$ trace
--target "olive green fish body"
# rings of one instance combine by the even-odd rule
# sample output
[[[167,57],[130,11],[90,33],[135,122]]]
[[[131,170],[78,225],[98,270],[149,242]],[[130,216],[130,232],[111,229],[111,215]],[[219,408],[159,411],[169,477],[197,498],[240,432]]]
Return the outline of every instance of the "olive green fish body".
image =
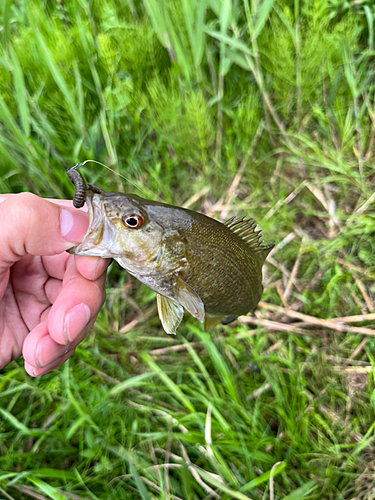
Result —
[[[71,249],[70,253],[114,258],[124,268],[142,282],[157,292],[158,311],[164,328],[168,333],[174,333],[183,317],[184,309],[205,324],[205,328],[209,329],[222,320],[226,323],[241,315],[254,310],[262,295],[262,265],[272,246],[262,246],[260,231],[255,231],[256,223],[243,217],[237,219],[233,218],[223,224],[200,213],[120,193],[105,193],[92,188],[88,184],[86,195],[90,221],[88,230],[81,244]]]
[[[206,217],[193,227],[191,233],[185,236],[188,242],[189,253],[188,264],[185,274],[186,282],[198,293],[205,305],[206,313],[212,315],[236,315],[245,314],[255,308],[260,299],[262,291],[261,279],[264,255],[254,252],[248,244],[223,224]],[[205,242],[199,245],[199,241]]]

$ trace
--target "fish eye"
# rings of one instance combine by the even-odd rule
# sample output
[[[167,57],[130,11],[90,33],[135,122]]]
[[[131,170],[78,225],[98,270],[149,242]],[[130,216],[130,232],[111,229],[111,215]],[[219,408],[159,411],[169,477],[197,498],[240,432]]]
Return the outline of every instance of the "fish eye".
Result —
[[[142,226],[144,220],[142,216],[137,214],[129,214],[131,215],[126,215],[123,217],[123,221],[125,225],[126,226],[133,229],[136,229]]]

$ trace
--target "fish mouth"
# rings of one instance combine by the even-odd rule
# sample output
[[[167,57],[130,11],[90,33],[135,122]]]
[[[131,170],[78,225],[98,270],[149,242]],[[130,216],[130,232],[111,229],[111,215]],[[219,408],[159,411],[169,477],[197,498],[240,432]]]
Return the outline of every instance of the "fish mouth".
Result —
[[[105,220],[103,204],[103,196],[88,189],[87,188],[86,197],[86,201],[88,209],[89,221],[89,226],[85,235],[81,243],[67,250],[67,252],[74,255],[97,256],[105,258],[113,258],[113,254],[110,250],[111,243],[113,242],[113,232],[109,224],[105,224]]]

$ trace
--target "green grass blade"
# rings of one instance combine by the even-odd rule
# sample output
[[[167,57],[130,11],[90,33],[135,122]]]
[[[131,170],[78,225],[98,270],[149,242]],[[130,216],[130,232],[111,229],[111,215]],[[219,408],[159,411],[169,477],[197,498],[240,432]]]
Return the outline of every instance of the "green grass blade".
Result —
[[[0,119],[12,134],[17,143],[17,145],[21,147],[21,149],[25,149],[26,137],[18,126],[2,96],[0,94]]]
[[[373,19],[374,14],[371,11],[368,5],[364,5],[364,9],[367,21],[368,27],[368,45],[370,50],[373,50],[374,44],[374,17]]]
[[[195,2],[188,0],[182,0],[182,5],[184,16],[186,29],[187,29],[188,36],[192,53],[194,56],[195,48],[195,39],[193,31],[194,23],[194,11],[196,7]],[[201,1],[204,3],[204,0]]]
[[[41,52],[45,60],[53,78],[56,84],[60,90],[67,104],[69,113],[78,127],[80,125],[79,120],[79,116],[77,112],[77,106],[74,98],[70,89],[52,55],[52,54],[38,28],[35,31],[36,38]]]
[[[219,396],[214,383],[211,378],[206,368],[196,352],[186,339],[184,339],[184,342],[186,346],[188,351],[193,359],[198,368],[204,376],[205,379],[208,387],[210,390],[211,394],[213,397],[218,398]]]
[[[258,477],[252,480],[248,483],[240,488],[239,491],[244,492],[249,491],[257,486],[270,479],[271,473],[272,472],[273,477],[280,473],[286,468],[287,464],[284,462],[282,462],[273,469],[274,470],[271,469],[265,473],[264,473]]]
[[[13,0],[3,0],[2,10],[2,14],[3,34],[2,36],[3,40],[5,46],[8,43],[9,39],[10,30],[11,8]]]
[[[30,133],[30,116],[28,104],[27,99],[27,93],[24,80],[22,69],[19,62],[17,57],[12,47],[10,47],[10,51],[11,59],[13,66],[13,80],[15,88],[16,94],[16,98],[18,107],[20,114],[22,126],[26,137],[29,137]]]
[[[219,21],[220,23],[220,32],[222,36],[225,36],[227,31],[231,14],[231,0],[222,0],[222,4],[221,8]],[[224,41],[220,40],[220,54],[219,73],[222,77],[228,73],[229,67],[228,60],[225,56],[225,52],[226,46]]]
[[[233,382],[233,377],[229,370],[227,365],[219,351],[216,346],[213,342],[208,334],[201,331],[195,328],[194,330],[196,334],[204,343],[209,353],[210,357],[221,380],[229,395],[235,403],[240,404],[236,388]]]
[[[201,64],[204,52],[205,52],[205,39],[204,26],[206,11],[206,4],[205,0],[198,0],[197,3],[196,13],[195,34],[194,59],[196,67]]]
[[[189,400],[183,393],[181,390],[168,376],[151,358],[150,356],[145,354],[143,357],[144,359],[150,367],[160,378],[167,386],[175,396],[191,413],[195,413],[195,408]]]
[[[132,461],[131,456],[128,456],[128,462],[130,470],[131,473],[136,484],[138,490],[141,496],[142,500],[151,500],[151,498],[149,495],[147,490]]]
[[[167,35],[168,34],[165,16],[161,8],[161,4],[163,3],[163,0],[160,2],[156,0],[142,0],[145,6],[155,31],[161,44],[165,47],[168,48],[169,45]]]
[[[229,36],[220,32],[216,32],[208,30],[205,30],[206,33],[212,37],[241,52],[247,55],[252,56],[252,51],[244,43]]]
[[[140,375],[132,377],[117,385],[111,389],[108,393],[109,396],[117,395],[118,393],[123,391],[129,388],[133,388],[138,387],[144,384],[144,382],[143,381],[155,376],[156,375],[152,372],[147,372]]]
[[[66,497],[59,492],[58,490],[47,483],[39,479],[30,477],[26,478],[37,487],[43,494],[47,495],[47,497],[53,500],[66,500]]]
[[[85,107],[83,90],[82,85],[82,78],[79,69],[78,64],[76,60],[74,60],[73,63],[73,70],[75,78],[76,86],[76,90],[78,109],[79,114],[80,118],[80,122],[83,124],[85,121],[84,117],[85,115],[85,110],[84,112]]]
[[[8,411],[2,408],[0,408],[0,412],[6,420],[10,423],[12,427],[25,434],[29,436],[33,434],[33,431],[27,427]]]
[[[316,480],[311,480],[295,490],[295,491],[286,496],[285,496],[283,500],[301,500],[305,498],[311,494],[314,490],[318,486]]]
[[[257,38],[260,34],[261,33],[266,22],[269,16],[272,9],[273,5],[275,2],[275,0],[263,0],[263,1],[258,9],[256,13],[256,19],[254,27],[254,30],[252,34],[253,38]]]

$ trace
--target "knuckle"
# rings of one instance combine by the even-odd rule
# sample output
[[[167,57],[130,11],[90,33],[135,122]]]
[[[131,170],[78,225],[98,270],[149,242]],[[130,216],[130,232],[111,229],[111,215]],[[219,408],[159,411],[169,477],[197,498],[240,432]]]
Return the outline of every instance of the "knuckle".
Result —
[[[40,198],[33,194],[25,192],[18,194],[8,201],[10,201],[10,208],[13,215],[19,223],[23,223],[29,225],[36,219],[40,204]]]

